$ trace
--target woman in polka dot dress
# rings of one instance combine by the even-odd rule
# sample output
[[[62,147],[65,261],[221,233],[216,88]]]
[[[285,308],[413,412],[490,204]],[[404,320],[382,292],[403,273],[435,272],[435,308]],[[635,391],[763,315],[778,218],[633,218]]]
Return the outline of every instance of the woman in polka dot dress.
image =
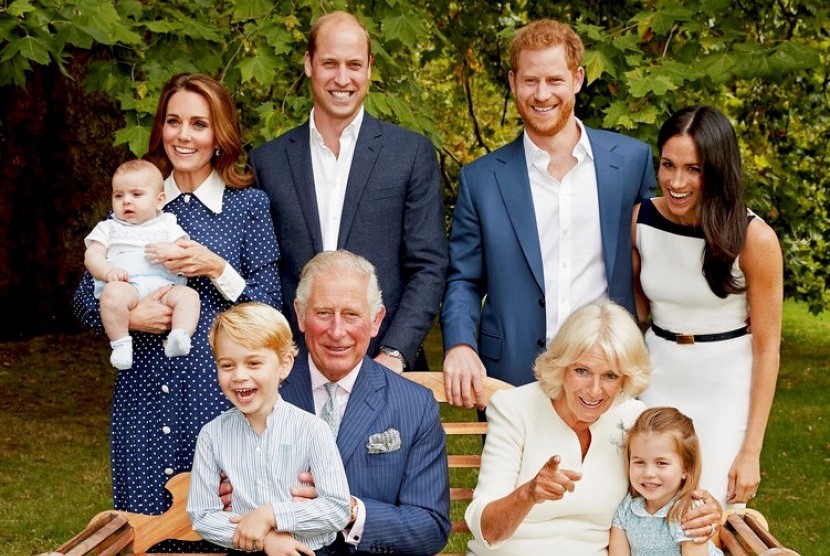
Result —
[[[114,508],[147,514],[161,514],[171,503],[163,485],[173,475],[191,469],[196,439],[201,427],[229,406],[218,385],[213,358],[207,340],[207,331],[216,313],[243,301],[260,301],[281,309],[282,304],[277,266],[279,251],[265,193],[249,186],[254,176],[240,170],[241,140],[235,107],[224,85],[202,74],[179,74],[170,79],[162,91],[150,139],[148,158],[165,174],[166,211],[174,214],[190,237],[165,250],[161,244],[147,246],[147,258],[187,277],[189,286],[197,290],[201,300],[201,315],[189,356],[167,359],[162,343],[170,323],[170,310],[158,301],[163,289],[144,299],[130,314],[130,327],[134,335],[134,367],[118,372],[111,412],[111,459]],[[75,294],[76,315],[86,324],[102,331],[98,302],[93,298],[93,281],[87,273]]]

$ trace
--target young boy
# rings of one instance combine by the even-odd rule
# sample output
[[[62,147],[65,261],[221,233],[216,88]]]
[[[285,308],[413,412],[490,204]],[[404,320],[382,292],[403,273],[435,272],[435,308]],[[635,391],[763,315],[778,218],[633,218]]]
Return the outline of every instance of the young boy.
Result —
[[[187,507],[194,529],[207,540],[225,547],[274,554],[288,546],[304,554],[340,554],[338,546],[346,544],[341,540],[330,547],[350,519],[350,499],[346,475],[330,428],[323,420],[282,400],[277,389],[290,372],[297,352],[288,323],[279,311],[263,303],[247,302],[235,306],[216,316],[209,333],[209,341],[216,360],[220,387],[235,407],[206,424],[198,435]],[[313,473],[318,498],[295,502],[289,491],[302,471]],[[233,485],[232,512],[225,512],[219,494],[220,472],[224,472]],[[279,532],[290,532],[292,538]]]
[[[198,292],[184,285],[187,278],[174,275],[161,264],[154,264],[147,260],[144,251],[148,243],[171,242],[189,237],[176,222],[175,215],[161,212],[165,199],[163,176],[152,163],[142,160],[131,160],[119,166],[112,177],[112,202],[113,218],[100,222],[85,239],[85,266],[95,279],[95,296],[100,299],[101,319],[112,348],[111,363],[118,370],[131,369],[133,360],[132,338],[129,334],[129,313],[142,298],[167,285],[174,284],[159,300],[173,309],[172,329],[165,342],[165,354],[169,357],[185,356],[190,352],[191,339],[199,321],[200,303]]]

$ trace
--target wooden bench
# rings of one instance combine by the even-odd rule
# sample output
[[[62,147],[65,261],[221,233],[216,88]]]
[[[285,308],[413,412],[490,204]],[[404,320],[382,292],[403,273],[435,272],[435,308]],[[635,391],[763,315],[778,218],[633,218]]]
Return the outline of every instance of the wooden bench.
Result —
[[[453,470],[468,469],[479,469],[481,462],[480,449],[478,454],[466,454],[450,453],[454,443],[448,441],[448,465],[450,469],[450,497],[452,502],[456,502],[455,511],[463,510],[472,498],[473,488],[468,485],[469,481],[454,476]],[[443,372],[405,372],[403,376],[430,389],[438,403],[447,403],[443,376]],[[447,436],[471,435],[482,437],[487,431],[487,422],[469,421],[457,422],[445,421],[442,424]],[[483,402],[486,404],[492,394],[498,390],[514,388],[510,384],[494,378],[486,377],[484,383],[485,394]],[[462,514],[460,518],[452,520],[451,535],[469,534],[469,529]],[[438,556],[461,556],[460,554],[442,553]]]
[[[718,538],[721,546],[725,553],[731,556],[768,556],[783,555],[798,556],[797,552],[786,548],[771,533],[767,522],[763,515],[755,509],[744,509],[727,512],[723,525],[719,531]]]
[[[96,515],[85,529],[55,551],[46,554],[50,556],[86,556],[90,554],[98,556],[143,556],[155,545],[166,540],[197,541],[202,540],[201,536],[192,529],[192,525],[186,510],[190,473],[181,473],[172,477],[164,486],[172,494],[173,500],[171,507],[162,514],[153,516],[113,510],[104,511]],[[203,556],[200,554],[192,553],[184,556]],[[210,554],[221,556],[222,552]]]
[[[55,551],[40,556],[144,556],[148,550],[160,542],[170,539],[189,541],[202,540],[193,529],[186,508],[190,473],[181,473],[171,478],[165,486],[174,499],[171,507],[162,515],[152,516],[111,510],[98,513],[85,529]],[[757,510],[745,509],[727,513],[717,539],[727,556],[799,556],[796,552],[786,548],[770,533],[766,518]],[[447,403],[442,372],[406,372],[403,376],[430,389],[438,403]],[[456,422],[442,422],[447,436],[486,434],[487,423],[474,421]],[[474,454],[447,453],[450,470],[479,469],[481,460],[480,453]],[[473,489],[467,484],[456,483],[451,477],[450,500],[466,505],[472,498]],[[485,403],[496,390],[512,388],[510,384],[488,377],[485,381]],[[461,518],[452,521],[452,535],[470,534],[462,514]],[[441,552],[441,556],[460,556]]]

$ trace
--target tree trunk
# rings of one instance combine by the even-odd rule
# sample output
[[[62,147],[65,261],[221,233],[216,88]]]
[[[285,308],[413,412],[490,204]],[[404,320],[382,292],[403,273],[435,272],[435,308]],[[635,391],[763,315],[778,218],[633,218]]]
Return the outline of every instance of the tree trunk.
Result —
[[[47,67],[36,66],[23,88],[10,86],[0,88],[0,238],[0,307],[0,339],[18,339],[37,334],[74,328],[76,324],[72,312],[72,293],[83,271],[83,238],[110,207],[110,175],[119,164],[131,156],[126,149],[113,147],[114,131],[124,125],[119,110],[104,94],[87,94],[83,85],[87,65],[95,55],[87,51],[73,52],[67,69],[71,77],[64,76],[54,65]]]

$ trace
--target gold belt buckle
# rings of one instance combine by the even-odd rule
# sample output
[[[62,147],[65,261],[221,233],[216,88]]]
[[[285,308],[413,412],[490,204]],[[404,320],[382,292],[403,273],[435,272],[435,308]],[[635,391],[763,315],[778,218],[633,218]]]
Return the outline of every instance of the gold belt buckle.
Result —
[[[675,334],[675,342],[678,344],[689,345],[695,343],[694,335],[690,334]]]

